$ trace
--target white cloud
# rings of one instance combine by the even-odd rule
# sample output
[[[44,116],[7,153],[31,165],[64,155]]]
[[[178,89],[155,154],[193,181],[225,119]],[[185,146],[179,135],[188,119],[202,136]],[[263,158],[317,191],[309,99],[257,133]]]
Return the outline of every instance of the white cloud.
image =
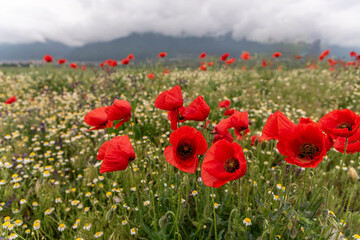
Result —
[[[335,0],[277,0],[265,1],[255,0],[251,1],[241,0],[134,0],[63,0],[59,1],[39,0],[15,0],[11,1],[2,1],[0,11],[0,42],[7,42],[11,43],[41,41],[48,39],[59,41],[72,45],[80,45],[90,42],[110,40],[119,37],[125,36],[133,32],[155,32],[175,36],[185,36],[220,35],[232,31],[233,37],[239,39],[245,37],[252,40],[267,42],[270,38],[274,41],[289,40],[301,40],[312,41],[319,38],[330,44],[336,44],[344,46],[360,46],[360,1],[354,0],[345,1]]]

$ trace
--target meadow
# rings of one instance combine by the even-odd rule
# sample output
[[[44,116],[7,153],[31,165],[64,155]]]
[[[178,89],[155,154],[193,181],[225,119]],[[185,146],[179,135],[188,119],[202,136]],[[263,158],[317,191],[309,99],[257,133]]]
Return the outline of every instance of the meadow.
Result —
[[[182,69],[171,67],[164,73],[166,63],[161,61],[151,66],[131,66],[110,68],[106,71],[97,67],[89,67],[85,70],[53,66],[48,64],[26,68],[0,68],[0,99],[2,103],[15,94],[17,100],[11,104],[0,104],[0,239],[228,239],[360,239],[360,220],[359,183],[356,172],[360,172],[359,153],[344,154],[331,147],[316,168],[306,168],[287,163],[277,148],[277,140],[257,141],[269,116],[279,110],[293,122],[297,124],[300,117],[307,117],[316,122],[330,111],[347,108],[360,115],[360,70],[355,68],[338,68],[333,71],[322,65],[317,68],[304,68],[292,69],[272,67],[251,66],[246,69],[234,63],[226,68],[217,63],[203,71],[197,68]],[[248,113],[250,131],[240,139],[233,138],[242,148],[246,160],[247,168],[245,175],[220,187],[208,187],[201,179],[201,166],[206,154],[199,154],[199,165],[194,173],[184,172],[168,163],[164,155],[165,148],[170,145],[169,137],[173,131],[166,112],[153,105],[159,94],[176,86],[180,86],[185,107],[200,94],[211,109],[206,121],[188,121],[177,124],[181,126],[190,126],[202,133],[210,149],[214,139],[214,129],[220,121],[229,117],[224,115],[225,108],[219,108],[219,101],[230,100],[230,109]],[[98,151],[104,142],[114,137],[128,135],[136,156],[125,170],[100,173],[101,161],[97,160]],[[90,131],[91,126],[84,122],[84,116],[95,108],[112,105],[115,99],[128,101],[131,106],[131,118],[117,129],[113,127]]]

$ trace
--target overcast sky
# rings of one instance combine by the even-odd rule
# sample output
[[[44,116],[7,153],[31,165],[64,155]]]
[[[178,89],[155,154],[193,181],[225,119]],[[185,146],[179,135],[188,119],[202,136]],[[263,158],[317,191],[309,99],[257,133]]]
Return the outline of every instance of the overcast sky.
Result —
[[[360,0],[354,0],[241,0],[113,0],[3,0],[0,4],[0,42],[15,43],[42,41],[49,39],[62,42],[71,45],[80,45],[90,42],[103,41],[125,36],[135,32],[153,32],[176,36],[201,36],[205,35],[216,36],[232,31],[234,39],[241,39],[246,35],[247,39],[265,42],[270,39],[274,41],[287,40],[295,41],[299,40],[312,41],[320,37],[324,43],[360,47]]]

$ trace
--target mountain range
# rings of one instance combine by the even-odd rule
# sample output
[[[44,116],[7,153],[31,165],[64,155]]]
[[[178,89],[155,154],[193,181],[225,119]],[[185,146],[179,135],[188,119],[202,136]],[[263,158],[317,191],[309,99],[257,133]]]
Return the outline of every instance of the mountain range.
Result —
[[[184,60],[197,58],[201,52],[206,52],[209,56],[214,55],[219,56],[228,51],[232,56],[238,58],[243,51],[248,51],[252,54],[269,55],[276,51],[281,51],[286,56],[304,55],[317,57],[323,49],[330,49],[330,55],[340,58],[347,58],[350,51],[356,50],[356,48],[348,48],[337,46],[323,46],[319,40],[312,43],[298,42],[261,43],[247,40],[246,38],[239,40],[234,40],[230,33],[220,37],[174,37],[151,33],[147,33],[141,34],[135,33],[125,37],[119,38],[105,42],[89,43],[79,47],[68,46],[62,43],[50,40],[43,42],[39,42],[23,44],[0,44],[0,61],[4,62],[9,61],[18,61],[41,60],[45,54],[51,54],[55,59],[61,58],[65,58],[71,61],[101,61],[110,58],[119,60],[125,58],[129,53],[133,53],[136,58],[137,62],[156,58],[159,52],[168,52],[167,60]]]

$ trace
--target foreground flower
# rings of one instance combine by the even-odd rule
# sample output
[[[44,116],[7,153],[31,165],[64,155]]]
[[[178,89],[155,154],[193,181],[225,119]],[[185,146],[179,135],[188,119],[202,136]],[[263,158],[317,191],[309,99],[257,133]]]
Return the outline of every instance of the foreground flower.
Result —
[[[171,126],[172,130],[176,130],[177,128],[177,122],[183,122],[187,120],[201,121],[205,121],[207,118],[209,114],[210,110],[210,108],[207,104],[202,96],[198,96],[197,98],[192,101],[188,107],[182,107],[178,109],[176,110],[178,111],[172,111],[168,112],[168,118],[171,122]]]
[[[117,129],[118,128],[124,123],[130,120],[131,116],[131,106],[129,102],[125,100],[114,100],[114,104],[106,108],[105,112],[107,113],[108,120],[112,121],[121,120],[120,122],[116,124],[115,128]]]
[[[289,130],[296,126],[295,125],[295,124],[288,119],[281,111],[278,111],[273,114],[270,115],[265,124],[262,131],[262,136],[261,134],[260,140],[267,140],[274,139],[278,140],[289,133]]]
[[[242,149],[240,145],[236,143],[231,143],[227,141],[222,139],[213,144],[210,148],[206,154],[202,165],[201,172],[201,178],[205,185],[212,187],[219,187],[223,186],[227,182],[241,178],[246,172],[247,166],[245,157]]]
[[[221,139],[225,139],[232,143],[233,139],[233,138],[228,130],[228,129],[233,128],[236,135],[238,139],[241,139],[243,135],[248,133],[249,131],[248,127],[249,125],[248,115],[247,111],[241,112],[234,110],[233,114],[229,117],[220,121],[216,126],[214,130],[215,132],[215,137],[213,142],[215,143],[217,141]]]
[[[155,107],[156,107],[163,110],[169,111],[168,115],[170,115],[169,119],[175,119],[175,121],[171,121],[172,125],[171,128],[174,130],[178,127],[176,126],[179,112],[179,107],[180,109],[183,105],[183,99],[180,86],[176,86],[171,89],[163,92],[159,94],[155,101]]]
[[[113,122],[108,119],[108,114],[107,116],[106,111],[107,107],[99,107],[87,113],[84,118],[84,122],[91,126],[95,127],[90,129],[87,131],[101,129],[108,127],[108,128],[112,127],[113,123]]]
[[[16,100],[16,96],[14,96],[10,97],[7,101],[6,99],[5,104],[11,104],[15,102]]]
[[[165,148],[164,155],[168,163],[176,167],[182,171],[190,173],[195,173],[196,169],[198,166],[198,159],[197,155],[201,155],[206,153],[207,147],[207,143],[204,137],[201,132],[197,131],[194,127],[184,126],[178,129],[171,134],[169,139],[172,146],[168,146]]]
[[[349,137],[353,135],[358,131],[360,124],[360,116],[356,114],[352,111],[348,109],[343,109],[341,110],[335,110],[328,113],[319,120],[322,130],[326,132],[332,139],[336,139],[338,137]]]
[[[159,95],[158,96],[155,101],[155,107],[159,108],[160,109],[168,111],[172,111],[177,109],[183,106],[183,100],[180,86],[176,86],[171,89],[163,92]]]
[[[310,123],[306,124],[299,124],[294,127],[288,135],[280,139],[277,145],[278,150],[282,155],[286,156],[285,161],[292,164],[302,167],[307,167],[316,168],[326,154],[327,150],[326,136],[322,132],[319,124],[315,123]]]
[[[349,137],[348,138],[346,148],[346,153],[355,154],[353,153],[360,152],[360,130],[357,130],[355,134]],[[346,139],[345,137],[337,137],[334,143],[334,148],[338,151],[342,153],[344,153],[345,149],[345,145]]]
[[[100,168],[100,173],[117,171],[126,169],[130,161],[135,160],[135,153],[129,138],[126,134],[125,136],[121,136],[115,137],[110,140],[103,143],[98,152],[97,159],[103,161]]]

